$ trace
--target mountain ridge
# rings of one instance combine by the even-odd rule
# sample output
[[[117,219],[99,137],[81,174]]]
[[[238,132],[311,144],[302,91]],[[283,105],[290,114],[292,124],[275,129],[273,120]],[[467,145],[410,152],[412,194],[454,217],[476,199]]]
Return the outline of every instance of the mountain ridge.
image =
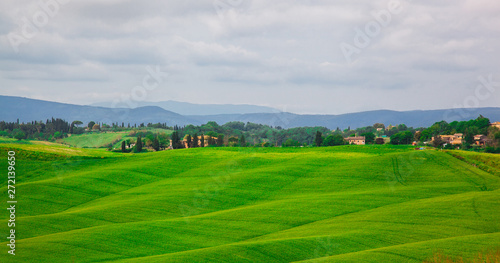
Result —
[[[122,105],[127,106],[122,108],[129,108],[133,109],[148,106],[157,106],[169,111],[175,112],[182,115],[208,115],[231,114],[263,113],[277,113],[281,111],[270,107],[245,104],[198,104],[168,100],[169,101],[149,102],[134,102],[134,107],[128,107],[127,103],[105,102],[93,103],[88,106],[95,106],[111,108]]]
[[[474,119],[481,115],[487,117],[493,122],[500,120],[500,107],[428,110],[396,111],[386,109],[353,113],[334,115],[295,114],[286,112],[272,113],[222,114],[208,115],[184,115],[171,111],[166,110],[158,106],[146,106],[132,109],[124,108],[108,108],[96,106],[86,106],[9,96],[0,96],[0,121],[14,122],[18,119],[22,122],[59,118],[69,121],[79,120],[85,123],[91,121],[104,123],[121,122],[134,124],[147,123],[166,123],[170,126],[177,125],[199,125],[210,121],[214,121],[221,125],[225,123],[233,121],[250,122],[286,128],[313,126],[323,126],[333,130],[338,127],[344,129],[349,127],[353,129],[372,125],[378,123],[397,125],[403,123],[410,127],[427,127],[439,121],[461,121]]]

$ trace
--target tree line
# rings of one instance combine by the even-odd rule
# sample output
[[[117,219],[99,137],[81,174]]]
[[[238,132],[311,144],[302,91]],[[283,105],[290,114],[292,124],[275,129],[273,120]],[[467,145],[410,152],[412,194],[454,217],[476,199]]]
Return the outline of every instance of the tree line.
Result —
[[[158,150],[166,149],[170,146],[175,149],[184,148],[233,146],[242,147],[254,146],[265,147],[333,146],[346,144],[345,138],[355,136],[364,136],[367,144],[383,144],[387,141],[383,137],[390,138],[390,143],[396,145],[403,145],[430,141],[432,137],[449,134],[464,133],[464,144],[466,148],[472,146],[474,142],[474,136],[481,134],[489,137],[493,147],[498,147],[499,131],[490,126],[490,120],[480,115],[477,119],[466,121],[456,121],[449,123],[445,121],[437,122],[430,127],[413,128],[402,124],[388,127],[380,123],[355,129],[348,128],[343,130],[339,128],[331,130],[325,127],[301,127],[285,129],[279,126],[275,126],[235,121],[220,125],[213,121],[202,125],[173,126],[169,127],[166,123],[128,124],[118,122],[109,124],[90,122],[85,125],[80,121],[74,121],[70,123],[61,119],[49,119],[45,121],[34,121],[26,123],[0,121],[0,135],[18,139],[53,140],[65,137],[69,134],[81,134],[87,132],[116,131],[133,131],[135,140],[129,139],[122,144],[123,151],[130,151],[132,145],[136,144],[140,137],[141,146]],[[175,131],[170,135],[147,132],[137,132],[136,128],[144,127],[155,128]]]
[[[50,141],[58,138],[62,138],[68,133],[76,131],[75,127],[79,122],[68,123],[67,121],[58,118],[56,119],[52,118],[45,121],[34,121],[26,123],[19,123],[19,119],[17,122],[10,122],[0,121],[0,136],[15,138],[19,140],[24,139],[41,140]]]

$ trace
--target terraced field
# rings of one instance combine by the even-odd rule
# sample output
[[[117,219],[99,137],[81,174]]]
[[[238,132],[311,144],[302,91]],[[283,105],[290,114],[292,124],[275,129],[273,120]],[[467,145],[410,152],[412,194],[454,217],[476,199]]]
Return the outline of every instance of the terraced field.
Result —
[[[415,151],[407,147],[383,146],[348,146],[325,148],[268,148],[264,149],[226,148],[202,148],[139,154],[114,154],[106,152],[48,146],[0,144],[0,157],[5,160],[8,149],[16,150],[17,188],[18,204],[16,228],[17,238],[16,256],[7,255],[6,241],[1,244],[0,262],[423,262],[437,252],[447,255],[473,256],[482,251],[498,248],[500,241],[500,176],[446,153],[432,150]],[[496,156],[480,154],[468,158],[498,171]],[[7,237],[7,212],[0,216],[0,233]],[[2,200],[7,200],[6,176],[1,176]],[[7,161],[1,161],[0,171],[7,171]]]

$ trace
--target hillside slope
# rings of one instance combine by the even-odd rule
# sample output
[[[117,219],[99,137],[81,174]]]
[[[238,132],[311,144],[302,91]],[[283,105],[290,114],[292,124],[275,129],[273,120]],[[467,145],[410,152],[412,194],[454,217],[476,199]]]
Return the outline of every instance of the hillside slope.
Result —
[[[30,262],[35,258],[40,262],[257,262],[421,262],[438,250],[454,255],[469,255],[500,245],[500,177],[484,171],[443,152],[435,151],[415,151],[407,147],[384,146],[278,149],[201,148],[132,155],[33,145],[0,145],[0,158],[5,158],[7,149],[17,150],[17,190],[20,208],[17,215],[18,251],[15,262]],[[10,262],[8,253],[0,253],[0,262]],[[6,180],[1,178],[2,196],[6,197]],[[7,233],[7,224],[0,224],[0,232]],[[0,170],[6,171],[6,162],[0,162]],[[4,213],[0,219],[6,221],[8,216]]]

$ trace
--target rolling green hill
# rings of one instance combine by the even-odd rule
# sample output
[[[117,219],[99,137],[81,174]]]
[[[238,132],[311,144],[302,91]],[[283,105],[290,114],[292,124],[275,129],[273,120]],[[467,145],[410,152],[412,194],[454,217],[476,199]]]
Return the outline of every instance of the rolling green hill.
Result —
[[[16,149],[18,160],[16,164],[18,205],[16,227],[16,256],[7,255],[6,241],[1,244],[0,262],[390,262],[422,262],[437,252],[447,255],[473,256],[482,251],[496,248],[500,243],[500,177],[442,151],[415,151],[411,148],[394,146],[349,146],[322,148],[201,148],[140,154],[116,154],[100,151],[48,146],[0,144],[0,157],[5,160],[8,149]],[[467,158],[483,163],[498,157],[480,153]],[[0,216],[0,233],[7,237],[7,212]],[[1,176],[2,200],[7,200],[6,176]],[[1,161],[0,171],[7,171],[7,162]],[[498,169],[494,161],[484,165]]]
[[[83,148],[107,148],[109,144],[112,144],[114,149],[120,149],[122,141],[131,139],[135,140],[137,136],[130,136],[130,131],[125,131],[121,132],[100,132],[90,133],[78,135],[73,135],[58,141],[64,144],[74,147]],[[160,134],[165,134],[169,135],[174,131],[169,130],[154,128],[146,128],[148,129],[139,130],[137,131],[146,132],[150,132]],[[0,143],[2,143],[1,139]]]
[[[78,135],[73,135],[69,137],[62,139],[62,143],[70,145],[74,147],[85,148],[94,148],[107,147],[107,145],[111,143],[116,144],[124,137],[127,136],[127,132],[111,132],[107,133],[93,133]]]

